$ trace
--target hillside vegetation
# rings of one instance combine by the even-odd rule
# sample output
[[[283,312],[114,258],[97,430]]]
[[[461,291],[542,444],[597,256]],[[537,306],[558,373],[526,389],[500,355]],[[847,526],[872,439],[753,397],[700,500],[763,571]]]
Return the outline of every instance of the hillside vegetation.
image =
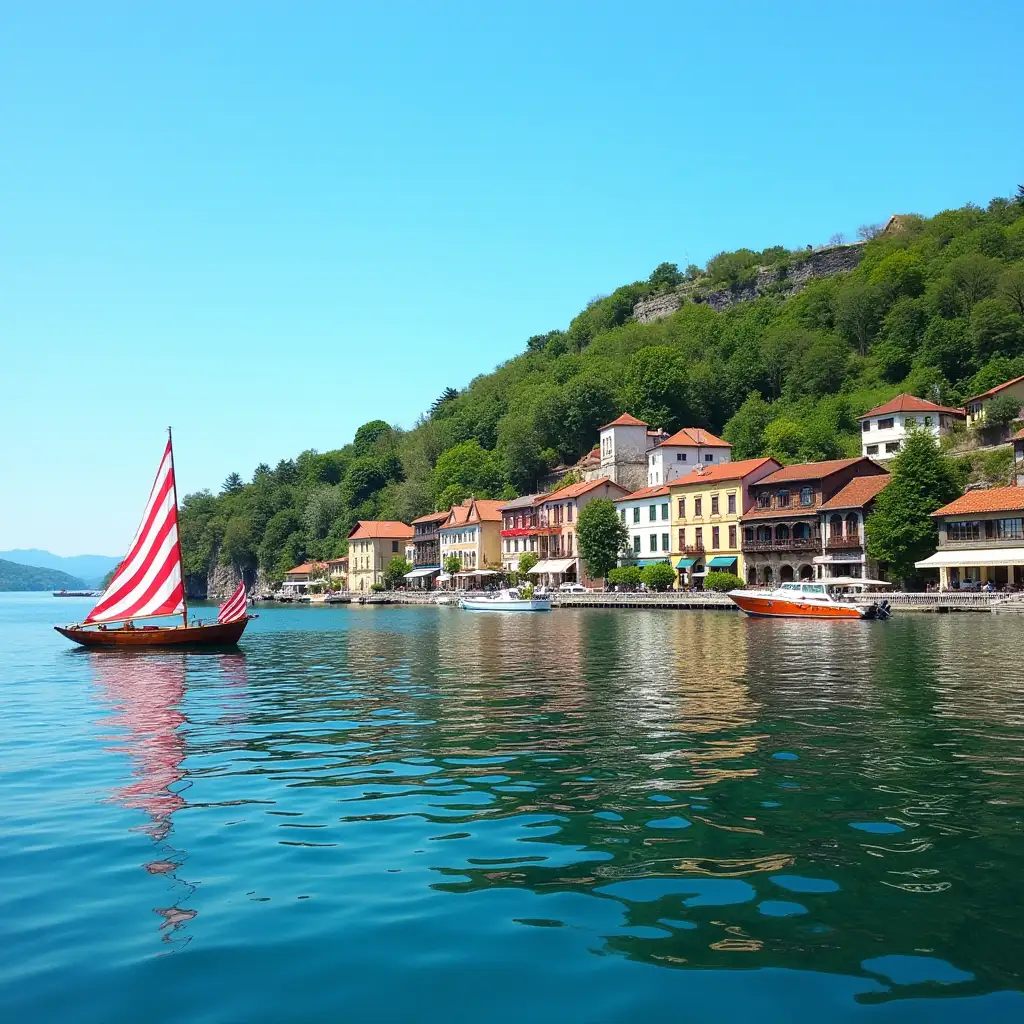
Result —
[[[712,287],[742,288],[763,265],[784,268],[805,255],[779,247],[719,254],[703,268],[661,264],[647,281],[629,284],[591,302],[567,327],[528,338],[524,352],[460,390],[448,388],[408,432],[376,420],[359,427],[352,442],[331,452],[307,451],[276,466],[260,465],[249,483],[233,472],[217,496],[203,491],[183,501],[182,534],[188,574],[205,574],[215,560],[276,575],[305,560],[344,553],[346,535],[357,519],[410,519],[467,497],[509,497],[535,489],[538,478],[559,462],[572,463],[596,443],[598,428],[625,409],[657,427],[704,426],[733,442],[735,459],[769,454],[786,463],[859,454],[858,415],[904,390],[951,405],[1024,371],[1024,188],[1015,199],[996,198],[984,209],[971,205],[930,217],[902,216],[902,229],[872,237],[857,270],[811,283],[795,296],[769,295],[719,311],[691,299],[670,317],[645,325],[632,320],[633,305],[644,297],[691,281],[693,298]]]
[[[45,591],[66,589],[74,590],[85,589],[82,580],[61,571],[33,566],[28,566],[5,560],[0,558],[0,591],[6,592],[17,591]]]

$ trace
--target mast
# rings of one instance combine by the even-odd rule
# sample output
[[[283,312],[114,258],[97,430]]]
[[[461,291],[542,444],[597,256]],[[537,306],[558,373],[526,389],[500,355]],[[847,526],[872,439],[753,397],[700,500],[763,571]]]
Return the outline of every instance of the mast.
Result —
[[[179,571],[182,589],[183,616],[183,626],[188,627],[188,615],[186,591],[186,583],[180,537],[180,521],[176,488],[176,475],[174,471],[174,463],[172,433],[172,428],[168,425],[168,442],[170,449],[170,456],[172,479],[172,487],[175,507],[176,529],[176,543],[179,566]]]

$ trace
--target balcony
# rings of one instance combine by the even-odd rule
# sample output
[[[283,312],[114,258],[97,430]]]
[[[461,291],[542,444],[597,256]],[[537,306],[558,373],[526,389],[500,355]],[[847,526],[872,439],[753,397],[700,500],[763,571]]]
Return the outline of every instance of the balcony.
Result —
[[[826,550],[842,550],[859,549],[863,547],[862,541],[859,535],[847,535],[830,535],[826,541]]]
[[[954,540],[948,540],[944,534],[940,534],[939,546],[940,550],[974,549],[1016,547],[1024,547],[1024,535],[1015,537],[1011,536],[1005,536],[1000,538],[983,536],[974,539]]]
[[[742,540],[742,550],[748,552],[777,552],[800,551],[817,551],[821,549],[821,535],[811,535],[810,537],[763,540]]]
[[[533,526],[522,526],[524,527],[505,528],[500,531],[500,536],[505,537],[533,536],[538,534],[540,528]]]
[[[679,550],[679,553],[683,555],[703,555],[705,551],[704,543],[692,544],[682,546]]]

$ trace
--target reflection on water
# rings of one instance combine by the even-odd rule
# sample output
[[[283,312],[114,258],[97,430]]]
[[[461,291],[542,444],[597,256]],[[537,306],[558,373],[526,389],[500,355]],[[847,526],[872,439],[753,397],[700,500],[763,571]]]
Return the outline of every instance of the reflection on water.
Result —
[[[885,624],[750,621],[730,614],[561,610],[547,616],[468,615],[447,607],[266,611],[252,626],[242,655],[94,655],[65,662],[72,682],[86,665],[102,739],[89,756],[113,773],[102,799],[77,809],[89,819],[112,814],[126,851],[141,812],[149,849],[146,893],[106,933],[113,962],[120,941],[153,952],[135,930],[150,906],[161,917],[161,937],[191,940],[186,956],[165,959],[194,965],[197,951],[263,950],[292,1001],[248,1015],[324,1019],[347,1003],[383,1020],[440,1017],[438,991],[465,990],[466,970],[496,985],[513,962],[518,982],[505,998],[510,1017],[573,1020],[634,1019],[652,985],[670,1000],[728,969],[718,1003],[754,1008],[773,998],[783,1021],[859,1002],[858,1012],[884,1002],[897,1020],[921,1020],[928,1000],[985,996],[980,1018],[1011,1019],[1021,1010],[1022,795],[1024,700],[1017,630],[994,616],[900,616]],[[246,1019],[244,970],[218,974],[232,999],[215,1016]],[[540,980],[552,966],[572,997],[559,1013]],[[785,968],[788,990],[765,996],[766,974],[748,968]],[[105,861],[88,866],[101,879]]]

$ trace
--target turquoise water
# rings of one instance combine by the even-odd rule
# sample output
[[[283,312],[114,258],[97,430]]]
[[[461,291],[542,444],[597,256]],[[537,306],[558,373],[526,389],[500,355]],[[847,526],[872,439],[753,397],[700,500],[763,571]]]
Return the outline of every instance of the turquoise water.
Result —
[[[0,595],[0,1019],[43,1021],[780,1021],[1019,1021],[1024,1019],[1024,779],[1024,693],[1019,620],[988,616],[898,616],[888,623],[757,622],[727,613],[557,610],[549,615],[476,615],[449,608],[262,609],[237,654],[94,654],[74,649],[49,627],[82,614],[86,602],[32,595]]]

